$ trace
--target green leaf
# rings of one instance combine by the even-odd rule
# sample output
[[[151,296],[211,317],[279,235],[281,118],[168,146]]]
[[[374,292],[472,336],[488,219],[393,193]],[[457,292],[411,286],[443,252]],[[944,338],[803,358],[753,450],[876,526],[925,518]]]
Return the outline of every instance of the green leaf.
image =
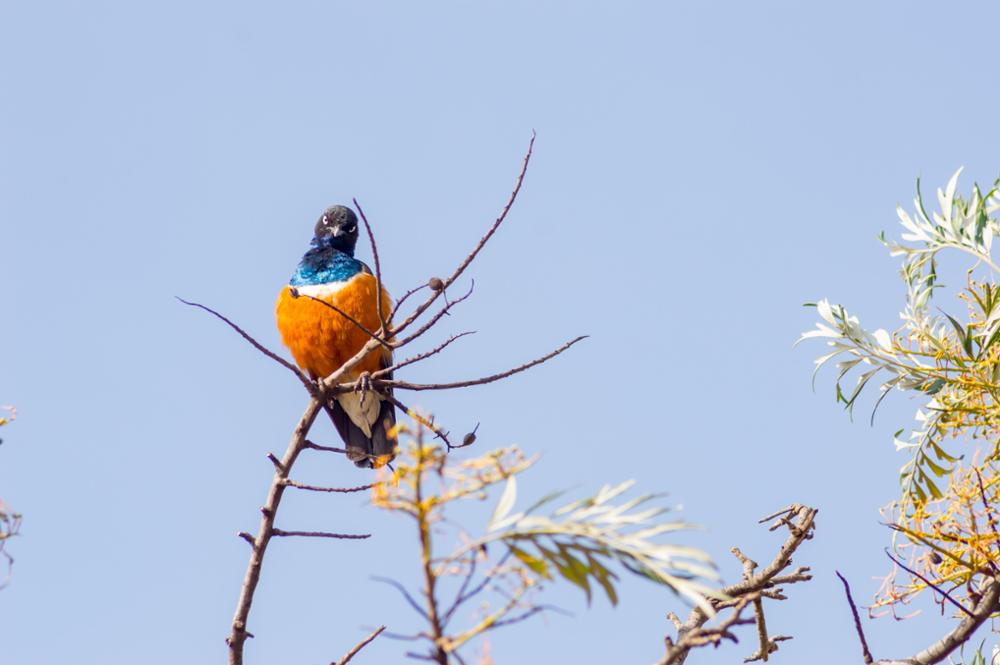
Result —
[[[612,606],[617,606],[618,598],[616,591],[610,580],[618,578],[610,571],[598,560],[588,552],[586,556],[594,577],[604,590]]]
[[[957,462],[962,458],[952,456],[947,453],[935,442],[931,440],[930,445],[934,451],[936,456],[940,459],[952,463]]]
[[[934,395],[938,393],[944,386],[946,382],[942,379],[939,378],[934,381],[923,389],[926,394],[930,395]]]
[[[568,581],[579,587],[585,592],[588,604],[590,603],[592,593],[586,575],[581,575],[574,566],[563,558],[562,554],[548,549],[536,544],[543,556],[551,562],[562,577]]]
[[[527,552],[513,545],[508,543],[508,547],[513,555],[524,564],[532,571],[546,579],[551,580],[552,577],[545,560],[534,556]]]
[[[579,580],[579,585],[585,590],[588,606],[593,598],[589,581],[590,568],[581,561],[573,556],[569,548],[564,543],[559,543],[558,548],[563,559],[568,567],[572,570],[572,574]]]
[[[921,469],[920,474],[920,479],[926,486],[931,495],[935,499],[939,499],[943,497],[943,495],[936,485],[932,481]]]
[[[922,455],[920,464],[925,466],[930,469],[933,474],[939,478],[951,473],[952,469],[946,469],[934,463],[927,454]]]

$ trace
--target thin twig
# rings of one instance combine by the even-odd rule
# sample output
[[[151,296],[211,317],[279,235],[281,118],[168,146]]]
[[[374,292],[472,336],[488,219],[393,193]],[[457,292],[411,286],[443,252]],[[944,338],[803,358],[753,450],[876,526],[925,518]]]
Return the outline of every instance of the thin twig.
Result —
[[[513,553],[508,549],[501,557],[493,567],[491,572],[484,576],[484,579],[474,588],[466,593],[458,593],[452,605],[445,613],[444,615],[446,622],[460,605],[482,592],[489,584],[493,579],[493,572],[501,568],[511,555]]]
[[[540,612],[547,611],[555,611],[567,615],[572,616],[570,613],[555,606],[545,605],[539,605],[533,607],[519,615],[506,619],[497,620],[491,624],[487,630],[492,630],[496,628],[521,622]]]
[[[309,449],[327,452],[342,454],[346,454],[346,449],[335,447],[325,446],[313,443],[312,441],[307,440],[303,447]]]
[[[1000,550],[1000,534],[997,529],[996,522],[990,503],[987,498],[981,475],[979,469],[974,467],[976,472],[979,487],[982,501],[988,516],[988,521],[995,538],[995,544]],[[994,561],[987,555],[987,560],[995,572],[1000,572],[1000,569]]]
[[[736,637],[728,629],[746,622],[739,616],[743,609],[769,591],[774,591],[775,581],[779,576],[786,577],[791,581],[806,581],[812,578],[805,569],[800,569],[789,575],[781,576],[782,572],[790,565],[792,554],[807,540],[811,539],[817,510],[803,505],[795,504],[761,520],[762,523],[776,518],[780,519],[769,530],[783,526],[788,529],[788,536],[771,563],[761,569],[757,568],[756,564],[735,547],[733,553],[744,564],[744,575],[740,581],[719,590],[722,598],[708,598],[715,610],[732,609],[734,613],[715,628],[704,627],[712,616],[700,607],[695,607],[678,630],[677,640],[666,637],[666,653],[658,665],[680,665],[685,662],[692,649],[709,644],[717,644],[725,638],[736,642]],[[775,650],[778,642],[788,638],[782,635],[769,638],[764,654]],[[763,658],[762,652],[752,654],[751,659]]]
[[[186,305],[201,309],[215,316],[227,324],[255,348],[262,353],[295,374],[313,395],[316,386],[309,379],[299,368],[265,347],[240,327],[225,316],[209,307],[199,303],[187,301],[182,298],[175,296],[177,300]]]
[[[379,256],[376,243],[372,229],[362,208],[356,197],[352,200],[360,215],[366,229],[367,234],[369,238],[375,266],[377,311],[378,318],[381,327],[379,333],[380,337],[387,337],[389,330],[383,311],[382,292],[382,275]]]
[[[431,420],[422,416],[417,412],[411,409],[405,404],[400,401],[393,393],[386,391],[377,391],[380,398],[389,401],[402,411],[410,416],[434,433],[435,437],[441,439],[449,450],[459,447],[452,444],[448,436],[449,432],[439,427]]]
[[[453,335],[436,347],[426,352],[421,353],[404,360],[387,368],[376,371],[370,376],[374,380],[389,375],[406,366],[423,360],[439,353],[456,340],[462,337],[473,334],[477,331],[466,331]]]
[[[424,283],[407,291],[398,299],[390,312],[387,324],[391,326],[392,321],[402,306],[408,299],[410,297],[423,289],[428,287],[428,283]]]
[[[266,502],[261,512],[261,521],[257,536],[253,540],[251,553],[227,642],[229,649],[229,665],[242,665],[244,643],[248,636],[247,621],[256,588],[259,581],[263,560],[267,547],[274,532],[274,520],[286,486],[284,482],[296,458],[305,447],[307,434],[320,409],[319,399],[311,399],[294,430],[288,446],[280,465],[276,465]]]
[[[436,291],[422,303],[398,326],[394,327],[394,333],[399,334],[415,321],[461,276],[501,225],[515,202],[521,188],[533,150],[534,141],[536,137],[533,131],[532,136],[513,190],[498,217],[472,250],[463,260],[448,278],[442,280],[443,288]]]
[[[435,390],[444,390],[488,384],[511,376],[543,363],[559,355],[588,336],[584,335],[571,340],[555,350],[546,355],[509,370],[492,375],[476,379],[448,383],[420,384],[397,380],[377,380],[372,382],[375,387],[387,387],[418,391]]]
[[[443,627],[446,627],[451,617],[460,604],[463,596],[475,574],[477,566],[477,552],[472,552],[469,556],[469,560],[468,569],[460,586],[456,593],[455,598],[450,608],[443,613],[441,621]]]
[[[286,531],[275,527],[272,531],[272,535],[276,537],[311,537],[335,539],[366,539],[371,537],[371,534],[348,534],[317,531]]]
[[[852,612],[856,630],[859,639],[861,643],[863,659],[866,665],[872,665],[873,659],[865,635],[857,607],[853,599],[849,583],[846,579],[839,571],[834,571],[843,584],[846,596]]]
[[[473,294],[475,286],[475,280],[471,280],[469,288],[467,292],[458,298],[446,302],[445,306],[435,314],[412,334],[400,340],[396,344],[397,347],[405,346],[423,335],[438,323],[442,317],[449,314],[452,308],[468,299]]]
[[[353,657],[381,634],[387,628],[384,624],[375,630],[351,649],[344,657],[335,663],[331,662],[331,665],[346,665]]]
[[[342,488],[317,486],[299,483],[295,481],[286,479],[284,485],[307,491],[333,493],[350,493],[364,491],[373,488],[380,483],[370,483],[354,487]]]
[[[1000,600],[1000,581],[992,577],[988,577],[980,590],[982,594],[979,601],[971,612],[971,616],[966,617],[951,631],[920,652],[909,658],[898,660],[883,660],[875,661],[875,665],[932,665],[943,662],[952,653],[967,642],[978,628],[989,619],[991,615],[999,609],[998,600]]]
[[[426,620],[428,617],[427,613],[413,597],[403,585],[397,581],[390,578],[376,576],[372,576],[372,580],[386,584],[392,587],[398,591],[412,608]]]
[[[973,613],[949,595],[948,592],[919,573],[903,564],[902,562],[893,557],[889,551],[885,550],[886,556],[898,566],[921,580],[931,588],[938,592],[953,605],[969,617],[973,617]]]

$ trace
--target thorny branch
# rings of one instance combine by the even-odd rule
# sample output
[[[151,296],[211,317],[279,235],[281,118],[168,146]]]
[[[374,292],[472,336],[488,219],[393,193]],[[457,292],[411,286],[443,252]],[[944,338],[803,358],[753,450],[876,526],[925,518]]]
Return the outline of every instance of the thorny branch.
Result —
[[[702,608],[694,608],[683,623],[672,613],[668,616],[677,630],[677,638],[665,637],[666,652],[658,665],[682,665],[692,649],[708,645],[717,645],[724,640],[738,642],[731,629],[737,626],[753,623],[757,625],[759,648],[743,662],[767,661],[771,653],[778,650],[778,642],[792,638],[782,635],[768,636],[763,611],[763,599],[782,600],[786,599],[782,585],[806,581],[812,578],[808,567],[800,567],[789,573],[782,574],[791,563],[791,556],[805,541],[812,538],[817,510],[803,505],[795,504],[765,518],[761,522],[777,519],[768,529],[772,531],[785,527],[790,534],[772,561],[759,572],[757,563],[747,557],[736,547],[731,551],[743,565],[744,571],[741,581],[720,589],[720,598],[707,599],[717,614],[727,609],[731,612],[714,626],[706,627],[711,618]],[[746,618],[742,613],[749,607],[753,607],[754,619]]]
[[[335,394],[358,389],[370,389],[409,413],[405,405],[391,395],[391,389],[438,390],[465,387],[494,382],[528,369],[555,357],[583,338],[577,337],[549,354],[507,371],[476,379],[448,383],[424,384],[391,379],[391,371],[417,363],[439,353],[467,332],[454,335],[429,351],[419,353],[367,378],[366,384],[342,382],[369,353],[381,346],[396,349],[409,345],[434,328],[453,307],[470,296],[472,292],[450,301],[446,292],[473,262],[506,218],[518,196],[531,158],[535,137],[533,132],[513,189],[500,213],[478,242],[446,279],[432,278],[428,283],[405,292],[386,317],[380,295],[383,278],[377,245],[370,225],[358,202],[354,201],[367,231],[373,256],[377,286],[376,297],[380,329],[373,332],[329,303],[323,303],[368,333],[369,339],[355,355],[331,375],[314,382],[294,365],[268,349],[227,317],[204,305],[180,299],[184,304],[207,311],[223,321],[259,351],[295,374],[307,389],[311,398],[293,433],[285,453],[280,460],[275,455],[269,455],[274,467],[274,473],[256,537],[243,531],[237,534],[251,545],[251,553],[228,639],[230,665],[242,665],[245,640],[252,636],[247,630],[247,621],[268,545],[272,537],[299,536],[330,538],[365,538],[369,536],[310,531],[285,531],[275,527],[275,519],[284,491],[288,487],[320,492],[341,492],[356,491],[363,488],[326,488],[300,484],[288,478],[301,451],[309,449],[343,453],[343,449],[318,445],[307,440],[308,433],[318,414]],[[393,322],[403,302],[426,286],[430,287],[430,294],[396,327]],[[433,307],[443,294],[445,305],[407,337],[399,339],[399,335]],[[424,423],[452,449],[447,432],[431,423]],[[360,644],[340,662],[345,664],[367,641]],[[462,445],[468,445],[475,440],[475,434],[466,435]],[[381,628],[370,637],[368,642],[380,633]]]

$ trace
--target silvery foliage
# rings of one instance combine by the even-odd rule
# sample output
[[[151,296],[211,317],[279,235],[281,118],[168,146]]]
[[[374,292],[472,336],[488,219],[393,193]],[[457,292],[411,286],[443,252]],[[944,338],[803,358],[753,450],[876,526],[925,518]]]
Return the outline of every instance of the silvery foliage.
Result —
[[[658,536],[696,527],[684,521],[659,519],[670,508],[650,505],[659,495],[647,494],[615,503],[616,499],[629,490],[635,482],[628,481],[615,486],[604,485],[595,495],[568,503],[545,515],[536,514],[539,509],[557,501],[564,493],[558,492],[546,496],[521,512],[512,512],[517,498],[517,484],[514,476],[510,476],[488,525],[486,535],[466,545],[457,556],[490,543],[504,543],[513,555],[540,577],[549,578],[555,573],[582,588],[590,600],[592,580],[602,587],[611,602],[616,605],[615,574],[606,566],[609,561],[616,561],[630,571],[666,586],[679,595],[705,609],[710,615],[715,613],[705,598],[719,594],[701,580],[717,580],[718,576],[708,554],[696,548],[658,542]]]
[[[832,350],[816,359],[814,374],[832,359],[838,359],[837,396],[850,412],[863,389],[877,375],[881,381],[878,404],[891,389],[920,392],[928,398],[916,414],[916,424],[904,439],[902,429],[893,437],[897,450],[910,452],[910,457],[899,472],[906,505],[921,504],[930,496],[938,499],[942,494],[931,477],[945,477],[956,459],[941,448],[942,416],[959,408],[971,396],[961,385],[947,379],[963,367],[943,363],[933,356],[911,353],[918,345],[950,357],[957,340],[973,361],[997,339],[1000,328],[1000,304],[990,298],[983,326],[965,327],[948,315],[940,316],[931,311],[930,304],[938,283],[936,260],[939,251],[952,248],[976,258],[976,264],[1000,273],[991,256],[992,243],[1000,228],[995,214],[1000,208],[997,182],[985,196],[976,185],[968,201],[955,194],[961,169],[957,170],[937,196],[940,211],[927,214],[918,180],[913,215],[897,206],[897,214],[904,229],[899,243],[880,237],[892,256],[903,256],[901,275],[907,289],[906,304],[900,315],[903,324],[892,333],[884,329],[868,330],[842,306],[824,299],[815,304],[821,320],[816,329],[804,333],[798,341],[815,338],[825,339]],[[844,391],[842,380],[854,369],[855,384]]]

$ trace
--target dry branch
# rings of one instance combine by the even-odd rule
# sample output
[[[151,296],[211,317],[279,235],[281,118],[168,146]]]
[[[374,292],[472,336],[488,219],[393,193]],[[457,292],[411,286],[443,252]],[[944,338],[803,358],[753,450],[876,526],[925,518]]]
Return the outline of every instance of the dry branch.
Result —
[[[419,362],[439,353],[456,340],[462,337],[476,333],[474,331],[466,331],[451,336],[436,347],[428,351],[416,355],[399,362],[387,368],[374,372],[371,376],[373,381],[384,376],[390,375],[405,366]]]
[[[369,635],[356,645],[340,660],[330,664],[331,665],[346,665],[353,657],[381,634],[386,628],[386,626],[382,625],[375,630]]]
[[[297,367],[261,344],[238,325],[225,316],[211,308],[202,304],[188,301],[179,297],[175,296],[177,300],[186,305],[197,308],[207,312],[218,318],[227,324],[256,349],[266,356],[270,358],[295,374],[311,393],[315,384]]]
[[[353,487],[342,488],[317,486],[299,483],[298,482],[286,479],[284,485],[307,491],[330,493],[349,493],[365,491],[375,487],[377,483],[371,483]]]
[[[848,602],[851,608],[856,631],[862,647],[862,656],[865,664],[870,665],[874,662],[866,639],[857,607],[853,599],[849,583],[843,575],[837,570],[836,574],[843,584]]]
[[[272,528],[272,537],[309,537],[339,539],[368,539],[372,534],[348,534],[317,531],[288,531],[276,528]]]
[[[396,334],[400,333],[420,317],[436,300],[443,293],[460,277],[480,252],[506,218],[520,191],[532,154],[536,134],[533,132],[528,148],[522,163],[522,167],[516,180],[515,186],[501,212],[494,222],[472,250],[452,273],[449,277],[443,280],[440,289],[433,289],[432,295],[420,305],[398,326],[393,329]]]
[[[384,338],[389,328],[388,323],[383,312],[382,291],[382,276],[380,260],[377,247],[372,228],[357,198],[352,199],[352,200],[360,215],[365,227],[370,243],[375,267],[377,308],[377,314],[380,324],[380,328],[378,332],[379,337]]]
[[[559,355],[577,343],[589,337],[585,335],[573,339],[546,355],[506,371],[481,378],[447,383],[421,384],[398,380],[372,380],[373,386],[377,388],[384,387],[418,391],[435,390],[446,390],[487,384],[504,379],[543,363]],[[345,386],[339,386],[342,390]]]
[[[787,636],[768,636],[764,619],[762,598],[785,599],[779,585],[811,580],[808,567],[801,567],[789,573],[781,575],[790,564],[792,554],[807,540],[812,538],[816,509],[795,504],[761,520],[761,522],[777,519],[770,527],[771,531],[784,527],[789,531],[788,537],[772,561],[759,572],[754,572],[758,568],[757,563],[747,557],[737,548],[733,548],[733,553],[743,564],[744,572],[741,581],[720,589],[721,598],[707,599],[715,611],[731,610],[730,614],[713,627],[705,627],[711,618],[702,608],[694,608],[683,624],[675,615],[670,617],[677,629],[677,639],[666,637],[666,652],[658,665],[682,665],[692,649],[712,644],[717,645],[723,640],[738,641],[730,629],[736,626],[754,622],[758,629],[759,649],[744,661],[767,660],[771,652],[777,651],[779,642],[791,638]],[[749,605],[754,608],[755,617],[752,621],[742,617],[742,613]]]
[[[874,665],[932,665],[942,662],[971,638],[975,631],[995,613],[1000,610],[1000,582],[994,577],[988,577],[980,589],[981,597],[969,614],[955,628],[926,648],[909,658],[896,660],[892,659],[874,661]]]
[[[248,636],[246,628],[248,616],[259,579],[264,556],[274,529],[274,519],[284,491],[288,472],[306,443],[306,436],[320,409],[320,402],[313,397],[296,426],[281,464],[275,466],[275,473],[262,514],[260,526],[256,538],[252,538],[252,550],[227,643],[229,647],[229,665],[241,665],[243,661],[243,645]]]

